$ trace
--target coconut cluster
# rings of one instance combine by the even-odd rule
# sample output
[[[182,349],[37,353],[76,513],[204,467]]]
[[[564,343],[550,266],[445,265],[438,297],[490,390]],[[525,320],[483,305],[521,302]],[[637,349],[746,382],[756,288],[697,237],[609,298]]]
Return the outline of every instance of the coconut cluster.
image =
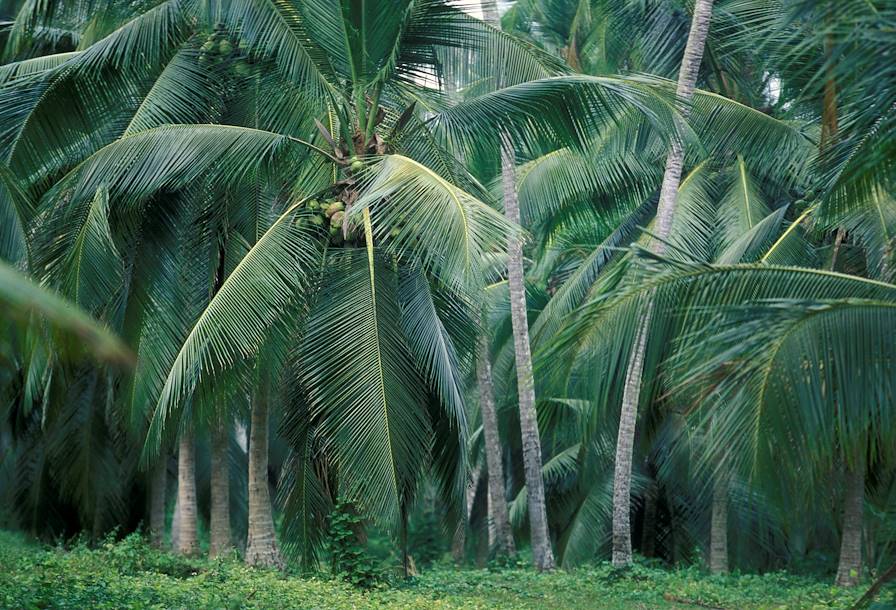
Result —
[[[241,77],[251,74],[251,59],[248,54],[249,45],[247,41],[235,36],[229,36],[225,25],[220,23],[215,25],[213,32],[207,36],[206,40],[200,48],[199,63],[205,65],[217,65],[227,62],[234,74]]]
[[[310,200],[307,204],[308,209],[314,212],[309,221],[314,225],[328,229],[329,238],[332,245],[342,245],[344,241],[345,203],[338,199],[332,198],[321,201],[314,199]]]

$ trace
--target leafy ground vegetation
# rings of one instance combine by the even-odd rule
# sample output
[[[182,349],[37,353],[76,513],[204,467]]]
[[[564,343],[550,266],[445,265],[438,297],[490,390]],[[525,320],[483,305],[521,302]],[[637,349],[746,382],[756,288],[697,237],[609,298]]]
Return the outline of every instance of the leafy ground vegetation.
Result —
[[[409,581],[382,582],[366,590],[352,587],[325,574],[306,576],[249,568],[232,556],[214,560],[190,559],[152,549],[138,534],[116,542],[110,540],[92,548],[81,542],[63,546],[38,546],[13,533],[1,533],[0,544],[0,608],[316,608],[339,609],[374,608],[430,609],[449,608],[600,608],[604,609],[702,608],[773,609],[846,608],[859,596],[855,591],[830,585],[827,581],[785,574],[709,576],[697,567],[670,571],[641,563],[623,574],[612,569],[608,563],[543,574],[521,566],[485,570],[457,570],[448,566],[436,567]],[[894,590],[870,607],[877,609],[894,608]]]

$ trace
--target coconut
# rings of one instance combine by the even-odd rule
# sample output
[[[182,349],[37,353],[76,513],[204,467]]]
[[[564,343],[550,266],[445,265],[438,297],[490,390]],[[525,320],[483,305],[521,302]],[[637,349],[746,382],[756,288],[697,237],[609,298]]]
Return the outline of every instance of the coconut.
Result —
[[[215,43],[212,41],[206,41],[200,48],[202,52],[207,53],[213,53],[215,50]]]
[[[233,48],[232,43],[228,40],[225,39],[220,42],[218,46],[219,52],[224,55],[228,55],[232,52]]]
[[[320,207],[320,203],[315,199],[311,199],[308,203],[308,205],[309,209],[314,210],[318,209]]]
[[[313,215],[310,220],[313,225],[318,226],[323,226],[324,224],[324,219],[322,216],[318,215]]]
[[[248,76],[251,72],[251,68],[247,62],[243,60],[241,60],[235,63],[234,69],[235,73],[239,76],[243,77]]]
[[[344,210],[344,204],[340,201],[334,201],[327,207],[326,212],[327,216],[331,217],[337,213]]]
[[[339,210],[332,214],[330,218],[330,222],[331,228],[341,228],[344,222],[345,215],[344,211]]]

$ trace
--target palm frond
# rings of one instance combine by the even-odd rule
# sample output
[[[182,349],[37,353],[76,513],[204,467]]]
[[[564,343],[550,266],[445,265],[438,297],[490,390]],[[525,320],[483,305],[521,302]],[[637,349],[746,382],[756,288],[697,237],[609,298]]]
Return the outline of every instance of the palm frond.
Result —
[[[308,395],[310,413],[320,432],[332,445],[339,474],[340,493],[358,503],[368,514],[390,529],[399,525],[402,508],[423,470],[429,450],[430,426],[426,411],[425,382],[421,379],[401,328],[396,275],[392,260],[373,247],[369,219],[365,224],[368,249],[346,249],[328,258],[323,287],[310,313],[301,350],[302,376]]]
[[[304,219],[298,203],[289,208],[258,241],[227,278],[194,325],[173,362],[155,408],[145,450],[145,457],[151,458],[157,453],[169,418],[189,400],[201,377],[231,367],[238,361],[252,357],[268,338],[268,333],[285,310],[295,306],[312,279],[318,262],[319,240],[315,238],[317,231]]]
[[[348,218],[356,224],[369,209],[376,243],[401,255],[414,253],[427,269],[433,269],[447,284],[461,284],[477,279],[481,274],[480,265],[483,255],[516,229],[499,213],[421,164],[400,155],[387,155],[373,165],[363,187],[361,196],[349,212]]]
[[[9,313],[20,318],[23,324],[31,313],[39,315],[62,334],[62,344],[68,344],[74,347],[80,344],[86,345],[89,352],[102,359],[114,362],[129,363],[133,357],[130,352],[119,339],[75,306],[53,292],[39,286],[4,262],[0,261],[0,299]]]

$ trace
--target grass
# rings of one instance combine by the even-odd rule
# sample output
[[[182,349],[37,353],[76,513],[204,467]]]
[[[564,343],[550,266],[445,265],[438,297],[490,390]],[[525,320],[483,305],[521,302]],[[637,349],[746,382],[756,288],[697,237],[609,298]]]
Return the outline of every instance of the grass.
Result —
[[[667,570],[640,565],[621,576],[605,564],[569,571],[539,574],[527,569],[457,570],[446,567],[434,568],[407,582],[379,586],[369,591],[356,590],[339,581],[319,576],[299,576],[246,568],[234,558],[214,561],[185,559],[151,549],[137,534],[92,549],[81,543],[68,548],[39,546],[14,533],[0,532],[0,608],[39,608],[262,608],[349,609],[386,608],[431,610],[448,609],[605,609],[609,610],[723,608],[740,610],[846,608],[859,593],[834,587],[828,583],[781,573],[711,577],[695,568]]]

